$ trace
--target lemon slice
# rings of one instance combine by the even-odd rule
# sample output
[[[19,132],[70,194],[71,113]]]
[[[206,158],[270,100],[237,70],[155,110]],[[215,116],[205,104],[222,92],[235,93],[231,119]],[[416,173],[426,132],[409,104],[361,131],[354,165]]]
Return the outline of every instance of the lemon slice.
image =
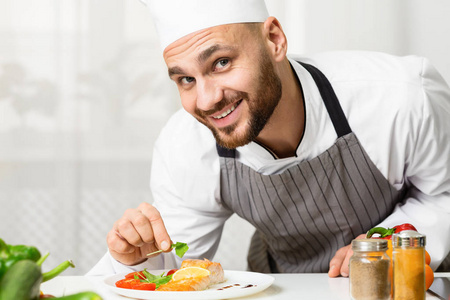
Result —
[[[172,279],[174,281],[176,281],[190,278],[201,277],[209,276],[210,275],[210,271],[206,269],[198,267],[185,267],[187,268],[182,268],[178,270],[173,274]]]

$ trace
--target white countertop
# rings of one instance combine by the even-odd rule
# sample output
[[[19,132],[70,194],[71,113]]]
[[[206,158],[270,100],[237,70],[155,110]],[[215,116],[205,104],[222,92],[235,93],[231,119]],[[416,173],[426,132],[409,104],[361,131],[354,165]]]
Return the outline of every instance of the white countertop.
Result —
[[[276,279],[273,284],[265,290],[255,295],[235,299],[262,299],[269,300],[304,299],[312,299],[316,300],[321,299],[335,299],[339,300],[342,299],[349,300],[349,282],[348,278],[338,277],[340,278],[329,278],[327,274],[269,274]],[[42,284],[41,289],[45,294],[51,294],[55,296],[69,295],[75,293],[83,291],[94,291],[101,295],[105,300],[118,300],[131,299],[120,296],[109,290],[103,282],[103,277],[65,276],[60,276]],[[450,278],[450,273],[436,273],[434,277],[445,277]],[[441,299],[428,292],[426,299]]]

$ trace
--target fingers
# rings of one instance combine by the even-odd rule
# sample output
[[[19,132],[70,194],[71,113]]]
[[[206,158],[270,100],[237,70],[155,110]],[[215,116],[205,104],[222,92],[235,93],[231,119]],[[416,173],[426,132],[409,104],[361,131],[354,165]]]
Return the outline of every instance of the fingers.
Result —
[[[130,209],[124,212],[123,217],[116,222],[113,227],[117,233],[119,237],[120,237],[127,242],[132,246],[136,247],[140,247],[147,243],[153,242],[153,231],[150,223],[147,217],[138,210],[134,209]]]
[[[349,275],[349,262],[350,258],[353,254],[353,252],[351,248],[351,245],[349,245],[345,256],[343,262],[341,266],[340,273],[343,277],[348,277]]]
[[[137,263],[137,262],[142,260],[139,249],[135,247],[130,244],[113,228],[107,235],[107,242],[110,254],[118,261],[126,265],[132,265]]]
[[[107,236],[107,243],[111,254],[117,260],[126,264],[132,264],[147,258],[146,254],[160,249],[166,251],[171,250],[171,242],[163,221],[159,212],[155,207],[147,203],[143,203],[136,209],[128,209],[120,219],[116,221],[112,229]]]
[[[162,218],[158,210],[153,206],[146,203],[142,203],[138,208],[147,219],[151,226],[153,239],[156,243],[159,249],[164,250],[162,251],[167,251],[171,250],[171,242],[170,238],[168,234]]]
[[[329,277],[336,277],[340,275],[346,277],[350,276],[349,275],[349,261],[351,257],[353,254],[353,252],[351,248],[351,244],[348,245],[343,247],[338,250],[333,258],[331,259],[330,264],[330,268],[328,273]],[[361,234],[355,239],[358,239],[365,238],[365,234]]]
[[[126,254],[127,253],[132,253],[135,251],[135,247],[126,241],[116,230],[112,229],[107,235],[107,240],[108,248],[114,252]]]
[[[346,259],[347,254],[348,250],[350,247],[350,245],[343,247],[338,250],[333,258],[331,259],[330,264],[330,268],[328,273],[329,277],[336,277],[340,275],[344,276],[348,276],[348,272],[343,274],[341,272],[344,262]]]

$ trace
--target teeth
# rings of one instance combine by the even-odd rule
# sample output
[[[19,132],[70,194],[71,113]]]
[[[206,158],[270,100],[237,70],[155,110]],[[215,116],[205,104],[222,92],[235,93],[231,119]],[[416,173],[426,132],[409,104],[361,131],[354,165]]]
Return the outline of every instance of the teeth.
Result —
[[[216,119],[220,119],[225,117],[231,113],[237,106],[237,104],[234,105],[229,109],[220,115],[219,116],[215,116],[212,118]]]

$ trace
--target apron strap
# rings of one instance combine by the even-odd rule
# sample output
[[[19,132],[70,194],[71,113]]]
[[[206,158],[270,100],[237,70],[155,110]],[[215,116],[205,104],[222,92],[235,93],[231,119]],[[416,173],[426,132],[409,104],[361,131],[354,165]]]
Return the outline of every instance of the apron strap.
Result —
[[[219,157],[234,158],[235,158],[235,149],[230,149],[223,147],[216,143],[217,153],[218,151]]]
[[[324,74],[320,70],[313,66],[305,63],[299,62],[311,75],[316,83],[325,105],[338,137],[341,137],[352,132],[338,99],[330,83]]]

